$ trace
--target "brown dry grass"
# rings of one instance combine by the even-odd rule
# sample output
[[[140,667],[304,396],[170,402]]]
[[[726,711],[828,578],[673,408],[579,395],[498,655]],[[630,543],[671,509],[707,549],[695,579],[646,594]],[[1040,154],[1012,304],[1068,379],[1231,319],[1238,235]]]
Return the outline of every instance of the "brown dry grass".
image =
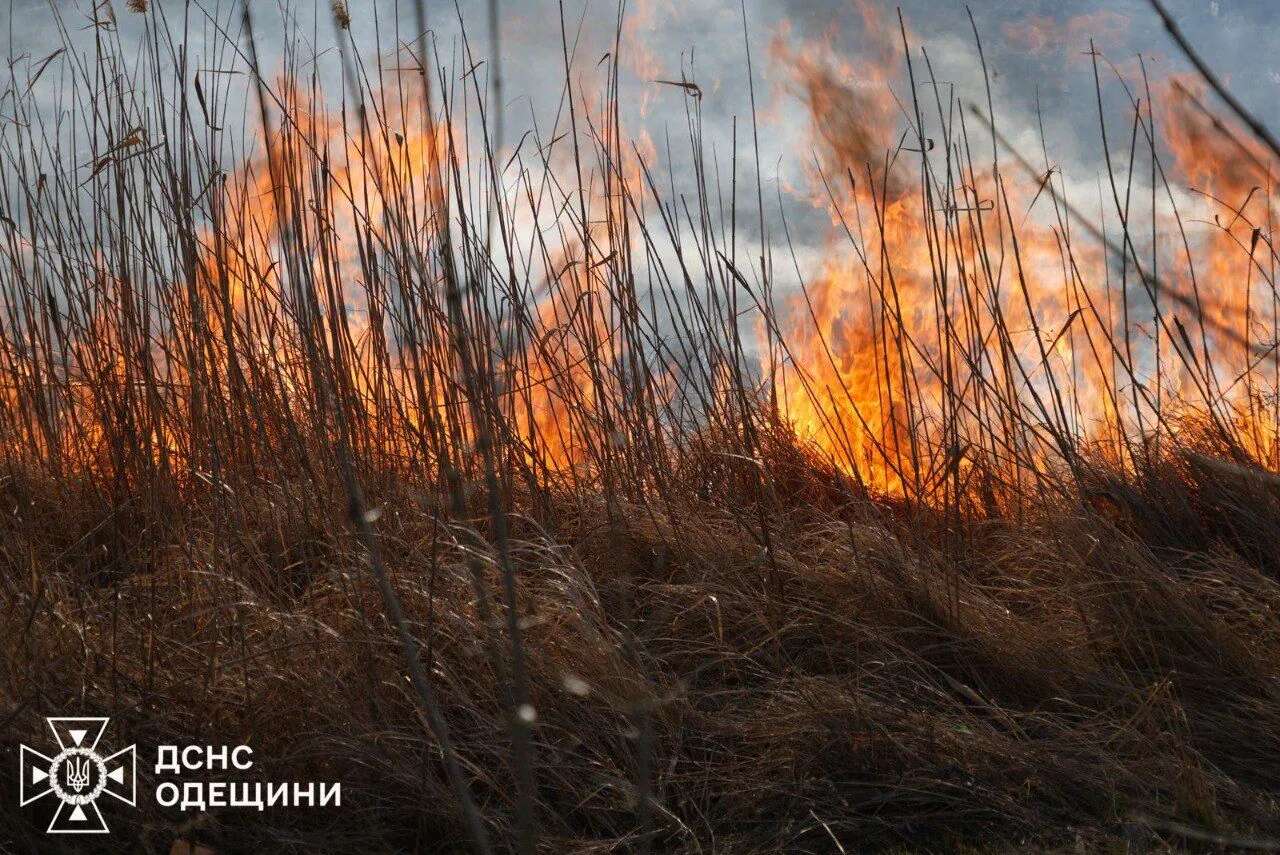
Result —
[[[761,551],[733,519],[742,494],[713,470],[683,472],[692,489],[659,507],[630,507],[613,526],[591,496],[558,495],[548,517],[513,521],[512,556],[519,574],[535,726],[540,844],[549,853],[629,850],[637,841],[637,769],[651,768],[651,834],[660,851],[831,851],[836,838],[851,852],[870,848],[949,849],[967,842],[991,849],[1185,843],[1158,823],[1173,820],[1203,831],[1280,835],[1275,793],[1280,784],[1280,595],[1268,532],[1280,531],[1280,493],[1170,458],[1138,481],[1108,481],[1108,503],[1047,502],[1019,521],[941,516],[848,494],[840,477],[816,462],[795,474],[779,505],[775,543],[781,596],[768,597]],[[330,811],[208,812],[190,832],[152,804],[111,817],[139,847],[163,852],[175,835],[194,834],[220,851],[449,851],[466,845],[452,796],[404,675],[403,662],[335,493],[279,485],[177,505],[162,498],[116,509],[63,482],[36,482],[11,473],[4,482],[4,585],[4,697],[18,700],[4,742],[42,740],[40,710],[108,710],[140,744],[251,744],[266,780],[343,780],[344,808]],[[421,645],[479,804],[501,839],[515,809],[506,749],[508,733],[457,537],[427,497],[390,482],[376,490],[385,560]],[[8,836],[34,833],[23,816],[5,810]]]

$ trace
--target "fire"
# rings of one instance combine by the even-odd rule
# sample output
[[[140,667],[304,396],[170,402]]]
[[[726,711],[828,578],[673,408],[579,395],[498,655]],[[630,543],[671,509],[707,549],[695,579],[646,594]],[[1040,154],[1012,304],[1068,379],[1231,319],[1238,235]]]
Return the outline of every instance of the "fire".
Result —
[[[1246,437],[1253,439],[1253,453],[1265,459],[1276,460],[1276,381],[1259,376],[1258,365],[1273,364],[1280,309],[1275,300],[1274,277],[1275,254],[1270,233],[1276,198],[1269,156],[1241,129],[1224,122],[1206,107],[1205,85],[1189,75],[1173,75],[1161,85],[1160,117],[1177,171],[1191,196],[1189,218],[1195,226],[1190,261],[1178,284],[1183,292],[1198,297],[1216,331],[1210,342],[1216,361],[1211,380],[1224,399],[1230,415],[1247,423]]]
[[[192,226],[165,281],[138,282],[112,247],[99,251],[69,307],[62,354],[45,344],[11,366],[1,402],[11,412],[36,414],[22,453],[55,457],[69,466],[105,472],[129,454],[200,472],[232,467],[266,448],[298,448],[297,424],[347,430],[360,452],[407,466],[440,463],[434,455],[465,456],[478,439],[477,417],[500,425],[517,464],[545,476],[587,477],[647,427],[625,422],[638,390],[674,397],[679,369],[649,356],[637,281],[667,260],[640,226],[654,211],[686,216],[650,184],[659,153],[642,124],[629,128],[611,70],[575,57],[570,71],[577,138],[562,119],[554,134],[475,161],[475,126],[450,92],[427,114],[417,75],[337,111],[295,79],[276,80],[270,123],[254,156],[229,168],[210,167],[188,194]],[[915,67],[919,112],[905,74],[902,31],[869,1],[857,6],[868,47],[854,58],[840,53],[836,27],[802,44],[784,24],[771,43],[771,59],[786,72],[786,93],[807,107],[814,162],[792,192],[826,215],[819,255],[801,268],[798,287],[776,292],[776,323],[757,322],[758,354],[781,353],[779,364],[758,366],[782,420],[804,441],[877,490],[946,498],[977,477],[1010,480],[1036,476],[1068,446],[1089,447],[1123,465],[1163,422],[1207,417],[1240,425],[1250,453],[1275,461],[1278,412],[1273,362],[1278,310],[1272,287],[1272,188],[1267,157],[1248,137],[1213,118],[1194,79],[1155,81],[1156,103],[1134,105],[1133,141],[1155,130],[1157,159],[1145,165],[1169,181],[1142,187],[1149,234],[1133,234],[1119,250],[1088,238],[1061,198],[1067,182],[1053,164],[1038,181],[977,151],[988,130],[958,106],[942,120],[920,66]],[[621,28],[619,65],[635,79],[641,119],[655,96],[703,99],[702,86],[663,68],[645,39],[655,26],[655,7],[646,3]],[[1024,21],[1006,34],[1047,48],[1118,20]],[[125,133],[90,166],[107,176],[148,142],[141,133]],[[734,381],[726,364],[704,365],[711,399]],[[483,373],[493,388],[482,401],[465,372]],[[716,254],[699,245],[710,271]]]
[[[1061,441],[1088,446],[1123,463],[1129,438],[1147,433],[1157,416],[1214,412],[1247,425],[1255,454],[1274,455],[1274,391],[1255,388],[1256,339],[1276,326],[1266,256],[1270,191],[1261,154],[1190,113],[1190,83],[1174,78],[1161,88],[1157,111],[1174,157],[1170,177],[1177,200],[1188,182],[1212,211],[1207,235],[1158,205],[1149,212],[1159,232],[1156,245],[1137,250],[1145,267],[1155,251],[1165,294],[1160,318],[1153,318],[1142,277],[1127,258],[1124,293],[1116,294],[1117,256],[1066,232],[1053,204],[1054,170],[1035,184],[979,167],[953,131],[916,130],[896,26],[888,26],[873,6],[862,4],[861,23],[875,48],[852,61],[835,53],[835,30],[796,48],[786,27],[774,41],[774,58],[790,70],[791,90],[809,107],[812,141],[822,161],[809,177],[808,201],[832,216],[825,258],[786,306],[790,361],[780,373],[784,413],[799,435],[880,490],[930,493],[942,470],[964,471],[964,448],[985,448],[987,458],[1008,459],[1012,475],[1056,454]],[[1030,431],[994,422],[986,411],[993,399],[1016,405],[1055,430]],[[1048,20],[1024,22],[1047,43],[1076,37],[1105,22],[1075,18],[1062,26]],[[926,197],[918,170],[926,157],[934,170],[949,156],[954,165],[949,187],[933,173]],[[1220,376],[1199,379],[1207,345]],[[1190,258],[1174,238],[1190,227]],[[1138,107],[1142,123],[1152,121],[1150,107]]]

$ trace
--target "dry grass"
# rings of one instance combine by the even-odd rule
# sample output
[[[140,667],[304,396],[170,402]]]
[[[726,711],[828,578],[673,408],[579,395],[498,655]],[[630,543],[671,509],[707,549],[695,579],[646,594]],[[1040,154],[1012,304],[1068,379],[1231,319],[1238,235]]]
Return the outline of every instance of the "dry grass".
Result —
[[[742,501],[733,484],[706,470],[682,473],[700,488],[658,507],[631,507],[611,526],[597,497],[563,494],[542,521],[514,519],[510,554],[519,576],[532,699],[541,847],[547,851],[616,851],[649,832],[661,851],[831,851],[833,837],[855,849],[1107,845],[1183,842],[1136,819],[1173,820],[1207,832],[1278,836],[1276,792],[1280,784],[1280,585],[1266,563],[1280,518],[1280,494],[1172,460],[1112,494],[1104,510],[1077,502],[1045,503],[1022,519],[943,519],[934,513],[848,495],[838,476],[816,463],[789,486],[774,530],[779,596],[769,596],[761,551],[726,509]],[[447,851],[466,845],[455,806],[355,539],[344,532],[338,491],[264,485],[250,493],[177,505],[163,499],[120,509],[62,482],[5,480],[5,594],[5,696],[19,699],[5,741],[41,739],[39,710],[109,710],[139,743],[251,744],[267,780],[343,780],[343,809],[262,814],[212,811],[197,820],[199,837],[222,851]],[[507,756],[508,732],[458,536],[425,497],[392,482],[378,489],[380,542],[486,819],[504,840],[516,808]],[[186,824],[144,802],[144,811],[112,817],[138,845],[162,852]],[[637,769],[650,769],[648,827],[637,823]],[[22,815],[8,810],[7,835],[33,834]],[[781,435],[777,455],[796,454]]]
[[[766,226],[760,164],[709,181],[682,197],[624,140],[614,77],[588,98],[565,35],[566,100],[558,123],[509,148],[486,136],[488,91],[465,44],[466,70],[391,82],[353,53],[360,17],[332,3],[345,91],[328,113],[296,34],[284,47],[285,84],[261,71],[250,17],[208,21],[225,67],[194,77],[175,101],[164,4],[131,3],[153,38],[136,65],[106,21],[90,54],[69,52],[61,97],[83,124],[53,127],[31,98],[45,66],[11,75],[17,121],[0,136],[5,244],[0,276],[0,721],[3,753],[42,739],[43,715],[100,714],[144,749],[138,811],[113,811],[107,850],[167,852],[177,839],[223,852],[538,851],[552,852],[1125,851],[1267,845],[1280,837],[1280,451],[1274,439],[1275,357],[1257,307],[1240,326],[1144,269],[1146,223],[1095,236],[1126,272],[1099,284],[1064,227],[1052,234],[1075,301],[1051,328],[1023,270],[1019,234],[1032,228],[996,178],[972,166],[1000,137],[959,124],[901,139],[876,162],[842,164],[855,192],[845,234],[864,261],[867,332],[851,337],[873,355],[869,392],[845,385],[835,327],[806,335],[796,308],[820,323],[821,293],[780,305],[771,256],[791,249],[789,232]],[[156,807],[149,745],[250,743],[261,780],[341,780],[341,809],[181,813]],[[922,284],[903,275],[884,236],[888,165],[918,161],[936,206],[919,227],[941,260]],[[10,777],[0,775],[0,844],[58,852],[17,800]],[[1127,200],[1152,114],[1136,106],[1127,166],[1110,167]],[[755,219],[775,250],[751,260],[724,223]],[[1033,189],[1060,227],[1079,218],[1048,173]],[[426,35],[399,50],[400,71],[442,66]],[[692,148],[701,154],[701,87],[682,77]],[[1223,355],[1233,347],[1254,362],[1234,385]],[[404,29],[428,33],[423,3]],[[233,113],[246,98],[252,120],[236,129]],[[1156,330],[1143,345],[1138,308]],[[924,297],[924,319],[900,305]],[[1159,142],[1147,140],[1153,184]]]

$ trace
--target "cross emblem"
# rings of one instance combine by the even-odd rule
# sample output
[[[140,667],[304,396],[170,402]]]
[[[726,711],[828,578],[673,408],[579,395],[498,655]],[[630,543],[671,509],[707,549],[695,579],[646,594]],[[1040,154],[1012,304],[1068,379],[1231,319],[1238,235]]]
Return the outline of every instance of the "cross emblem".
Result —
[[[107,833],[108,829],[96,802],[102,794],[109,795],[131,806],[136,803],[136,751],[133,745],[104,757],[97,748],[109,721],[107,717],[55,717],[45,719],[60,749],[52,758],[23,744],[20,748],[20,806],[26,806],[50,794],[55,795],[60,802],[46,833]]]

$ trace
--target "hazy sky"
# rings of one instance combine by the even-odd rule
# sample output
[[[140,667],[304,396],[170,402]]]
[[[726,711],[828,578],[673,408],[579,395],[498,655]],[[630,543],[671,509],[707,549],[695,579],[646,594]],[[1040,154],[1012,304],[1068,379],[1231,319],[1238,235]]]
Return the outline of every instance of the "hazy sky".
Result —
[[[968,0],[996,76],[996,101],[1008,113],[1028,109],[1038,95],[1047,112],[1071,115],[1076,109],[1087,110],[1092,93],[1091,71],[1084,55],[1090,37],[1114,62],[1123,63],[1141,52],[1149,59],[1153,76],[1183,65],[1145,0]],[[708,120],[747,112],[742,16],[737,3],[691,0],[628,0],[624,66],[630,72],[642,52],[648,54],[647,72],[678,79],[683,64],[707,94],[703,107]],[[1280,120],[1280,54],[1275,49],[1280,31],[1273,0],[1165,0],[1187,34],[1242,99],[1268,121]],[[559,4],[553,0],[500,1],[506,97],[514,126],[530,101],[541,111],[556,106],[563,77]],[[770,55],[769,45],[788,27],[793,45],[826,35],[840,49],[856,55],[867,40],[857,3],[844,0],[748,0],[746,10],[761,105],[778,96],[769,88],[785,82],[787,72]],[[980,82],[965,3],[958,0],[865,0],[891,21],[899,6],[914,39],[931,51],[938,77],[964,86]],[[59,9],[75,39],[88,40],[88,0],[2,0],[8,20],[0,29],[9,57],[23,57],[33,65],[60,43],[53,8]],[[617,5],[611,0],[564,0],[564,15],[571,40],[576,37],[580,74],[590,74],[597,59],[611,47]],[[445,55],[455,43],[460,8],[478,58],[488,55],[487,5],[483,0],[428,0],[429,22]],[[402,36],[412,35],[413,0],[349,0],[353,31],[359,44],[373,45],[375,23],[382,27],[382,45],[389,49],[397,4],[402,12]],[[683,116],[680,91],[636,77],[626,90],[651,129]],[[179,23],[185,10],[193,24],[193,46],[200,43],[201,8],[220,21],[235,21],[238,2],[207,0],[201,4],[158,0],[171,23]],[[310,32],[319,11],[318,44],[321,51],[334,43],[326,0],[288,4],[304,32]],[[279,37],[282,3],[275,0],[252,1],[264,45]],[[125,44],[140,34],[141,16],[127,12],[125,0],[112,0]]]
[[[1187,68],[1145,0],[968,0],[986,51],[998,118],[1017,146],[1032,154],[1041,147],[1034,106],[1042,107],[1047,145],[1068,180],[1086,188],[1097,182],[1100,149],[1092,67],[1085,53],[1090,41],[1135,84],[1140,52],[1154,80]],[[647,134],[680,183],[690,175],[684,113],[691,101],[681,89],[652,81],[685,77],[699,85],[706,139],[727,162],[734,119],[738,120],[741,158],[750,114],[742,13],[737,3],[679,0],[628,0],[622,61],[623,120],[627,134]],[[853,64],[835,70],[838,79],[853,87],[868,85],[857,59],[888,50],[895,70],[888,80],[899,100],[907,93],[893,2],[865,0],[893,29],[869,32],[858,3],[827,0],[748,0],[746,10],[761,126],[762,172],[790,217],[822,216],[794,199],[788,191],[804,181],[805,164],[813,161],[812,118],[787,60],[808,55],[828,64],[843,56]],[[1280,31],[1272,0],[1166,0],[1188,36],[1243,101],[1274,127],[1280,127],[1280,60],[1275,49]],[[501,1],[503,94],[508,144],[519,138],[533,117],[546,124],[559,105],[564,77],[560,4],[551,0]],[[967,100],[985,101],[983,81],[965,3],[955,0],[902,0],[901,7],[918,63],[924,46],[937,78]],[[75,42],[86,46],[92,35],[85,0],[0,0],[8,3],[8,20],[0,32],[20,83],[59,42],[53,3]],[[603,0],[564,0],[563,18],[575,50],[574,77],[583,92],[603,82],[606,66],[598,61],[612,47],[617,5]],[[459,52],[459,18],[464,21],[476,59],[488,55],[487,4],[481,0],[428,1],[429,22],[444,62]],[[395,64],[397,0],[349,0],[352,32],[368,63]],[[187,46],[203,65],[228,62],[200,55],[210,19],[238,27],[238,2],[210,0],[203,5],[158,0],[171,25],[180,27],[184,13],[192,24]],[[291,3],[288,13],[319,51],[322,74],[337,92],[340,79],[328,2]],[[284,29],[282,3],[254,0],[253,7],[263,51],[271,57]],[[126,53],[141,35],[143,16],[127,11],[125,0],[111,0]],[[1111,72],[1104,68],[1108,104],[1125,134],[1124,100]],[[401,39],[413,39],[414,2],[399,0]],[[46,72],[39,85],[52,91],[60,77]],[[468,66],[459,59],[455,75]]]

